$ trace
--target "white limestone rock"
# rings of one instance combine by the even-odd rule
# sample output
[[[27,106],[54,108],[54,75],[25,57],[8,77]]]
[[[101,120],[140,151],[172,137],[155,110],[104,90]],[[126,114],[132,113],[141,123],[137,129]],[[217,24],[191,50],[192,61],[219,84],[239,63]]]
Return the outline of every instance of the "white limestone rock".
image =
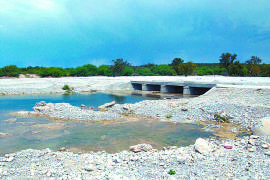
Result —
[[[213,151],[212,150],[212,149],[208,141],[205,140],[201,138],[198,138],[195,143],[194,147],[195,151],[196,151],[202,154],[207,154]]]

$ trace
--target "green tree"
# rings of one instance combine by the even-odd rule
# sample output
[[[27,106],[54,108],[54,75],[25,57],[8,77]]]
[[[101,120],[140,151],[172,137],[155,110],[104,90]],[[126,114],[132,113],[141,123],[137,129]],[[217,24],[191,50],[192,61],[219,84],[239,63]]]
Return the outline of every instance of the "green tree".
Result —
[[[172,69],[172,67],[166,64],[160,64],[162,65],[158,65],[157,68],[157,74],[162,75],[176,75],[175,71]]]
[[[21,71],[16,65],[7,65],[9,66],[5,66],[2,68],[2,72],[3,76],[14,77],[18,77]]]
[[[107,65],[102,65],[98,67],[97,72],[98,75],[105,75],[105,71],[111,68]]]
[[[115,59],[117,60],[112,60],[114,64],[112,67],[113,72],[114,76],[119,76],[124,75],[125,66],[130,66],[130,64],[126,61],[125,61],[122,59]]]
[[[75,71],[76,76],[80,76],[78,77],[83,76],[88,76],[88,71],[87,67],[80,66],[82,67],[77,67]]]
[[[187,62],[189,63],[181,64],[179,66],[179,70],[180,74],[182,74],[186,76],[188,75],[192,75],[194,72],[196,68],[196,64],[191,62]]]
[[[97,75],[97,67],[95,65],[89,64],[85,64],[87,65],[83,65],[82,67],[87,69],[86,77],[87,76],[93,76]]]
[[[261,75],[266,77],[270,77],[270,64],[263,64],[261,68],[262,69],[261,74]]]
[[[246,76],[248,73],[248,71],[244,64],[243,64],[238,61],[233,62],[235,63],[230,64],[229,68],[228,66],[229,73],[230,75],[235,76]]]
[[[233,54],[233,55],[230,53],[223,53],[220,57],[220,67],[223,67],[227,69],[228,71],[230,64],[234,63],[235,59],[236,61],[237,55],[238,54]]]
[[[146,64],[141,66],[143,67],[150,68],[154,66],[156,66],[156,64],[150,63]]]
[[[137,68],[136,73],[140,74],[138,75],[146,76],[150,76],[155,75],[151,72],[150,68]]]
[[[252,56],[251,59],[247,60],[246,62],[248,70],[249,75],[254,76],[259,76],[261,72],[259,64],[263,61],[258,57],[256,56]]]
[[[169,65],[173,67],[174,71],[178,74],[180,73],[180,69],[178,68],[180,68],[180,64],[183,64],[184,62],[184,60],[180,58],[174,58],[171,64]]]
[[[206,66],[202,66],[200,67],[196,67],[196,69],[197,75],[201,75],[199,76],[204,75],[213,75],[214,73],[214,69],[212,67]]]
[[[4,73],[2,68],[0,68],[0,77],[4,76]]]
[[[215,67],[214,67],[213,71],[214,69],[214,75],[223,75],[228,72],[227,71],[225,68]]]
[[[134,69],[132,67],[126,66],[125,65],[124,72],[124,76],[132,76],[130,75],[134,74]]]

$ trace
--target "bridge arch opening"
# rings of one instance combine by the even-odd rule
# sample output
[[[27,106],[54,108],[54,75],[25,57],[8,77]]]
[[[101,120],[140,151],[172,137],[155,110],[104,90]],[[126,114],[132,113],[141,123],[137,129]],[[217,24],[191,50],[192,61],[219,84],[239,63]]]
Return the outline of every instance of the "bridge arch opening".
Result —
[[[132,83],[132,86],[134,90],[142,90],[142,84],[136,83]]]
[[[144,85],[146,86],[146,90],[149,91],[159,91],[160,93],[161,89],[161,85],[149,84]]]
[[[183,86],[179,86],[169,85],[165,85],[165,90],[162,92],[173,93],[181,93],[182,95],[183,91]]]

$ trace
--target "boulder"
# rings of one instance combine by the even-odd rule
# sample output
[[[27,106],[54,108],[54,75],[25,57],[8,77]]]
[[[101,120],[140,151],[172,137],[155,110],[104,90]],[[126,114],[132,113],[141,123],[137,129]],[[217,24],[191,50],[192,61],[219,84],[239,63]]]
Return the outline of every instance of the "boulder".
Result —
[[[99,110],[105,110],[107,108],[111,107],[115,105],[115,101],[112,101],[112,102],[104,104],[98,107]]]
[[[145,151],[143,152],[151,151],[153,149],[151,145],[149,144],[137,144],[139,145],[131,146],[130,145],[129,150],[136,153],[138,152]]]
[[[46,106],[46,102],[45,101],[41,101],[35,104],[36,107],[42,106]]]
[[[66,151],[66,148],[64,147],[61,148],[57,151],[64,152]]]
[[[54,107],[54,104],[52,103],[47,103],[47,105],[45,101],[41,101],[41,102],[35,104],[35,107],[34,105],[33,110],[36,112],[38,112],[51,111],[49,112],[53,111]]]
[[[82,105],[81,103],[81,108],[83,108],[87,106],[83,104]]]
[[[201,138],[198,138],[195,143],[194,147],[195,151],[200,153],[203,154],[207,154],[211,152],[212,152],[212,150],[210,146],[209,142]]]
[[[0,132],[0,137],[6,137],[11,135],[7,133],[4,133]]]
[[[267,149],[269,148],[269,145],[265,143],[264,142],[261,146],[262,148]]]

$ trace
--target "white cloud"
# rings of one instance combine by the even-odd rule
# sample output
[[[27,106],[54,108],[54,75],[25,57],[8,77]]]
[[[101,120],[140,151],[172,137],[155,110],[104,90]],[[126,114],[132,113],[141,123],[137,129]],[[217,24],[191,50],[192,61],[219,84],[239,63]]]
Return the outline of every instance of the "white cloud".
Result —
[[[13,15],[22,15],[24,16],[31,15],[34,17],[33,15],[35,15],[47,13],[58,13],[62,11],[63,11],[62,0],[58,1],[48,0],[4,0],[0,1],[0,13],[4,14]]]

